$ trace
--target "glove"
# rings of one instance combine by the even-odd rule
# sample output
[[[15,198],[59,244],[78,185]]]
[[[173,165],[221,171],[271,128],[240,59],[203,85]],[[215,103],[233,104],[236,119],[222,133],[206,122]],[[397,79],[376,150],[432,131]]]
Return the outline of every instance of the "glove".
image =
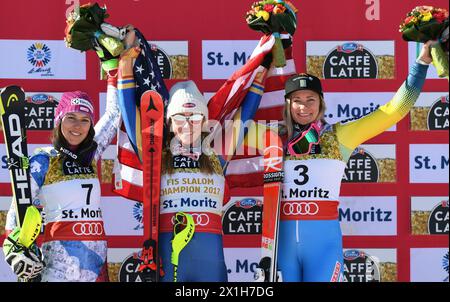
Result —
[[[3,246],[3,250],[5,255],[5,260],[11,268],[16,275],[24,281],[28,281],[35,278],[39,276],[45,266],[44,262],[42,260],[42,254],[36,244],[32,244],[29,249],[18,242],[19,232],[20,234],[20,228],[18,227],[5,239]]]

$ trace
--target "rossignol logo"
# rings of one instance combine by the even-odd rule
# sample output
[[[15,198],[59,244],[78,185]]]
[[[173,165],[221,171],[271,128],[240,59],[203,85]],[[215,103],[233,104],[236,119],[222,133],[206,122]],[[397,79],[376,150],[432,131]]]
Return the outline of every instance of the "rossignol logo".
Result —
[[[440,203],[434,207],[428,220],[428,230],[429,234],[449,234],[449,201],[445,200]]]
[[[381,280],[378,259],[369,255],[362,251],[356,250],[349,250],[344,252],[344,281],[349,282],[380,282]]]
[[[236,235],[237,234],[261,234],[262,218],[262,201],[258,199],[250,198],[246,198],[233,202],[229,202],[226,207],[225,212],[222,218],[223,233]]]
[[[431,107],[427,117],[427,125],[429,130],[449,130],[449,95],[442,97],[435,102]]]
[[[377,78],[378,74],[378,66],[376,58],[369,50],[362,45],[352,42],[339,45],[328,54],[323,65],[323,75],[325,79],[339,79],[343,78],[352,79]]]
[[[348,161],[346,169],[343,178],[343,182],[378,182],[379,178],[379,169],[378,164],[374,156],[362,148],[356,148]]]
[[[30,74],[35,73],[39,73],[43,76],[53,76],[52,72],[50,67],[44,68],[51,61],[52,57],[51,49],[47,45],[43,43],[36,42],[30,46],[27,50],[27,58],[28,62],[34,66],[28,73]]]

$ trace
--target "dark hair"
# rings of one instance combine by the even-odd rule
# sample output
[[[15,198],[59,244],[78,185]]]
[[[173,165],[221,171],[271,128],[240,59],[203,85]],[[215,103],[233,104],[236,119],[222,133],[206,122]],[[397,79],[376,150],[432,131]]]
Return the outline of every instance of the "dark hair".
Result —
[[[73,159],[78,165],[83,166],[89,166],[92,162],[98,145],[97,144],[94,139],[95,135],[95,130],[91,122],[87,137],[79,144],[77,149],[74,153],[77,155],[77,159]],[[51,141],[56,150],[59,151],[63,148],[70,150],[70,145],[65,138],[62,132],[61,127],[61,122],[53,129],[51,137]],[[62,156],[66,157],[68,155],[61,153],[61,157]]]

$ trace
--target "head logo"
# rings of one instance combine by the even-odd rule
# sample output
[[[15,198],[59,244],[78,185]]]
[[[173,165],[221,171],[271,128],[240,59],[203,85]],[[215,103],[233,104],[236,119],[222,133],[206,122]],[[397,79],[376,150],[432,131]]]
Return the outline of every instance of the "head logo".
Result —
[[[37,68],[46,66],[50,61],[51,59],[51,51],[49,47],[43,43],[39,43],[37,42],[30,46],[27,50],[27,58],[30,63],[35,67],[37,67]]]
[[[435,206],[432,210],[428,220],[428,234],[449,234],[449,207],[448,200],[445,200]]]
[[[381,281],[379,265],[379,261],[374,257],[370,256],[363,251],[355,250],[349,250],[344,252],[344,280],[348,282],[379,282]]]
[[[133,207],[132,213],[134,218],[137,222],[138,223],[134,229],[135,230],[143,229],[143,207],[142,203],[138,202],[137,201]]]
[[[379,169],[377,161],[374,156],[369,153],[365,149],[358,147],[354,151],[348,161],[346,169],[343,178],[343,182],[378,182],[379,178]]]
[[[427,117],[427,125],[429,130],[449,130],[449,95],[446,96],[443,96],[437,100],[435,102],[431,107]]]
[[[370,78],[374,79],[378,77],[378,65],[376,57],[367,49],[363,45],[352,42],[339,45],[329,52],[323,65],[323,77],[326,79],[359,79]]]

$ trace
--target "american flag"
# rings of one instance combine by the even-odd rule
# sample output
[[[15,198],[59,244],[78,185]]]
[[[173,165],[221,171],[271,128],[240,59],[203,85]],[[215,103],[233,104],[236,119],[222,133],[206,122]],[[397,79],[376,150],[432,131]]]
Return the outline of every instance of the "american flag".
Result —
[[[283,118],[282,112],[284,108],[284,94],[285,96],[284,86],[287,79],[292,75],[296,73],[295,63],[292,54],[292,47],[285,49],[286,62],[286,66],[279,68],[271,67],[266,78],[264,92],[258,108],[252,119],[257,122],[260,121],[268,123],[274,121],[282,122]],[[226,176],[227,182],[230,188],[241,187],[255,187],[263,185],[263,167],[262,163],[263,155],[254,155],[258,152],[253,151],[261,146],[250,145],[245,140],[242,154],[233,156],[228,165],[226,172]]]
[[[142,189],[143,185],[142,174],[142,166],[139,153],[142,148],[141,144],[140,113],[140,100],[143,93],[148,90],[155,90],[163,97],[166,106],[169,98],[169,94],[162,77],[162,75],[155,57],[155,50],[157,49],[154,45],[150,46],[145,38],[139,30],[135,29],[136,35],[141,51],[135,62],[133,70],[134,78],[119,78],[118,86],[119,90],[119,104],[121,108],[123,122],[118,133],[117,145],[118,149],[118,157],[115,163],[114,174],[115,192],[127,198],[142,202]],[[135,100],[135,102],[125,101],[131,99]]]
[[[256,120],[282,120],[281,114],[284,103],[284,84],[288,76],[295,73],[295,66],[292,56],[292,48],[286,49],[287,66],[281,68],[271,67],[268,73],[262,98],[258,108],[241,108],[241,106],[252,106],[252,104],[242,104],[250,88],[262,62],[266,54],[270,52],[274,44],[274,36],[264,36],[260,41],[246,64],[231,76],[211,99],[208,105],[210,119],[218,120],[222,122],[227,119],[244,116]],[[143,185],[141,164],[128,137],[122,128],[118,135],[118,159],[114,167],[115,181],[115,192],[129,199],[142,201],[142,189]],[[262,175],[261,156],[247,155],[232,156],[227,168],[226,178],[230,187],[262,186]],[[141,77],[140,61],[136,60],[134,75],[137,80],[136,92],[147,83],[154,86],[158,89],[157,83],[166,89],[160,76],[160,81],[146,77],[152,74],[151,70]],[[256,116],[247,116],[241,112],[256,109]],[[153,69],[156,78],[160,71]],[[256,146],[247,146],[248,151]],[[121,88],[119,84],[119,97],[121,93]],[[158,91],[165,99],[163,92]],[[152,66],[158,66],[152,62]]]

